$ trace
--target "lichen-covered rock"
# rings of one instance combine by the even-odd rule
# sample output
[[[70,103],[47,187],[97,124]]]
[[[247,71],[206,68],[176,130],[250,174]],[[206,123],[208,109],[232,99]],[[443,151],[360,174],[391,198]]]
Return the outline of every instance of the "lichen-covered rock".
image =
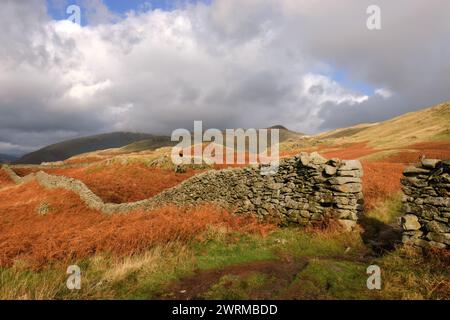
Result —
[[[336,177],[329,180],[331,184],[336,184],[340,185],[350,183],[360,183],[361,180],[359,178],[349,177]]]
[[[359,183],[347,183],[349,184],[336,185],[332,184],[332,189],[340,192],[347,193],[357,193],[362,191],[362,185]]]
[[[326,165],[324,170],[326,175],[331,176],[335,175],[337,171],[336,167],[331,165]]]
[[[446,224],[441,222],[435,221],[431,221],[427,223],[426,222],[425,229],[430,232],[443,233],[450,232],[450,226],[449,228],[448,223]]]
[[[429,232],[426,237],[427,237],[427,239],[440,243],[442,243],[448,245],[450,244],[450,233],[441,233]]]
[[[418,230],[422,227],[421,226],[416,215],[408,214],[402,217],[402,225],[403,229],[409,231],[414,230]]]
[[[314,164],[319,164],[317,165],[325,164],[328,160],[320,155],[319,153],[315,152],[314,152],[310,154],[310,162],[312,162]]]
[[[420,165],[407,167],[404,172],[404,176],[401,181],[404,194],[403,198],[404,210],[406,214],[402,219],[403,234],[402,242],[425,248],[431,247],[442,248],[449,248],[449,241],[450,227],[449,223],[450,213],[450,193],[447,187],[447,179],[449,175],[450,168],[445,164],[448,162],[432,159],[422,159]]]
[[[340,168],[341,171],[354,170],[362,170],[362,166],[360,161],[356,160],[344,160],[342,161],[342,165]]]
[[[434,159],[423,159],[422,158],[421,163],[424,168],[433,169],[437,166],[436,165],[440,162],[440,160]]]
[[[337,172],[338,176],[347,177],[361,178],[362,176],[362,171],[350,170],[340,170]]]
[[[406,176],[420,174],[428,174],[429,172],[429,170],[420,168],[420,167],[413,166],[409,166],[405,168],[403,174]]]

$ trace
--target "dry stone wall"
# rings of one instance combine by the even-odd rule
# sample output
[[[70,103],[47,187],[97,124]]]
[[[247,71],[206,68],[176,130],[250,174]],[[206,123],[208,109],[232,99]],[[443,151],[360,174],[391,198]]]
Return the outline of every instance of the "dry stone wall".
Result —
[[[402,242],[421,247],[449,248],[450,244],[450,227],[449,223],[450,213],[450,160],[443,161],[430,159],[423,159],[419,165],[406,168],[403,174],[402,182],[404,209],[406,214],[402,217],[401,222],[403,231]]]
[[[261,175],[260,167],[251,167],[240,169],[231,169],[216,171],[210,171],[187,180],[177,187],[166,191],[156,196],[153,200],[161,203],[172,202],[179,204],[206,202],[214,202],[223,204],[234,209],[236,213],[250,213],[264,219],[275,219],[284,224],[294,223],[303,225],[333,219],[339,220],[344,227],[351,229],[355,224],[362,209],[363,199],[361,181],[362,173],[362,167],[359,161],[341,161],[337,159],[327,160],[316,153],[310,154],[302,153],[298,156],[281,160],[279,168],[275,175],[267,176]]]
[[[150,209],[169,204],[185,206],[212,203],[228,208],[239,214],[252,214],[264,219],[277,221],[283,224],[294,224],[305,225],[324,222],[331,219],[339,221],[343,227],[349,230],[354,227],[363,207],[363,198],[361,180],[363,173],[361,162],[354,160],[325,159],[316,153],[309,154],[301,153],[295,157],[282,159],[277,172],[271,176],[261,174],[261,166],[255,166],[237,169],[211,170],[192,177],[175,187],[163,191],[159,194],[149,199],[132,203],[118,204],[105,203],[80,181],[74,179],[58,176],[54,176],[41,172],[22,178],[16,176],[12,179],[28,181],[33,178],[46,188],[63,188],[76,192],[85,203],[90,207],[109,213],[125,212],[139,208]]]

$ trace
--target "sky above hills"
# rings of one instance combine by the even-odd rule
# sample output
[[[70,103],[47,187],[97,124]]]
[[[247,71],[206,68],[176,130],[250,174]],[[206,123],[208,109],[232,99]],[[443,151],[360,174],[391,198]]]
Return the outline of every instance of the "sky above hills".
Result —
[[[249,127],[265,127],[280,123],[291,129],[311,133],[362,122],[379,121],[450,99],[450,2],[445,0],[376,0],[223,0],[193,1],[36,0],[26,1],[5,0],[0,3],[0,112],[0,153],[21,154],[50,143],[78,136],[119,130],[169,134],[176,128],[192,128],[193,120],[204,120],[204,127],[216,128]],[[381,8],[381,30],[368,30],[366,8],[375,3]],[[80,6],[81,26],[68,20],[67,7],[74,4]]]

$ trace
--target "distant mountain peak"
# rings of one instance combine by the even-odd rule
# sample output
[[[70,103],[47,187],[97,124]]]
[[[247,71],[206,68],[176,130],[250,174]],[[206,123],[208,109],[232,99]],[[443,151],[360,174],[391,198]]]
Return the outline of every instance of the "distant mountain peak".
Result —
[[[281,125],[275,125],[268,128],[269,129],[277,129],[284,130],[288,130],[287,128]]]
[[[5,154],[0,154],[0,163],[6,163],[15,161],[18,157],[13,155]]]
[[[88,152],[113,148],[117,148],[125,146],[138,141],[157,138],[157,136],[151,134],[130,132],[113,132],[111,133],[107,133],[77,138],[64,141],[50,145],[36,151],[26,154],[16,161],[16,163],[29,164],[37,164],[45,162],[63,161],[73,156]],[[170,142],[170,137],[166,137],[166,140]]]

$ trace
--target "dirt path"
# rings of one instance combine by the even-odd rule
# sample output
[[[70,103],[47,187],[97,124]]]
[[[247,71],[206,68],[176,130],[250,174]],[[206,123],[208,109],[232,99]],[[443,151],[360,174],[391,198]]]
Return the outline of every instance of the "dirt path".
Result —
[[[262,300],[267,299],[297,299],[301,296],[303,299],[314,298],[314,296],[309,296],[312,292],[306,292],[302,286],[295,283],[296,278],[309,264],[311,260],[330,260],[338,262],[350,262],[361,263],[369,265],[373,261],[374,255],[358,256],[344,254],[342,255],[331,255],[324,257],[302,257],[294,258],[289,255],[280,256],[275,260],[257,261],[228,266],[221,268],[209,270],[198,270],[193,275],[174,281],[163,292],[151,297],[152,299],[171,300],[201,300],[206,298],[205,294],[225,276],[229,275],[238,277],[244,279],[245,277],[255,273],[266,276],[267,282],[251,291],[250,299]],[[226,288],[228,283],[222,283]],[[230,288],[233,284],[230,281]]]
[[[263,274],[271,279],[275,279],[277,281],[271,281],[269,287],[265,286],[261,287],[253,298],[264,299],[269,299],[275,291],[285,288],[295,279],[296,275],[304,269],[308,264],[308,259],[295,259],[285,258],[281,260],[274,260],[253,262],[242,264],[229,266],[224,268],[202,271],[198,271],[192,276],[179,280],[168,287],[165,292],[155,297],[156,299],[187,300],[204,299],[203,294],[205,293],[225,275],[245,276],[254,273],[258,273]]]

